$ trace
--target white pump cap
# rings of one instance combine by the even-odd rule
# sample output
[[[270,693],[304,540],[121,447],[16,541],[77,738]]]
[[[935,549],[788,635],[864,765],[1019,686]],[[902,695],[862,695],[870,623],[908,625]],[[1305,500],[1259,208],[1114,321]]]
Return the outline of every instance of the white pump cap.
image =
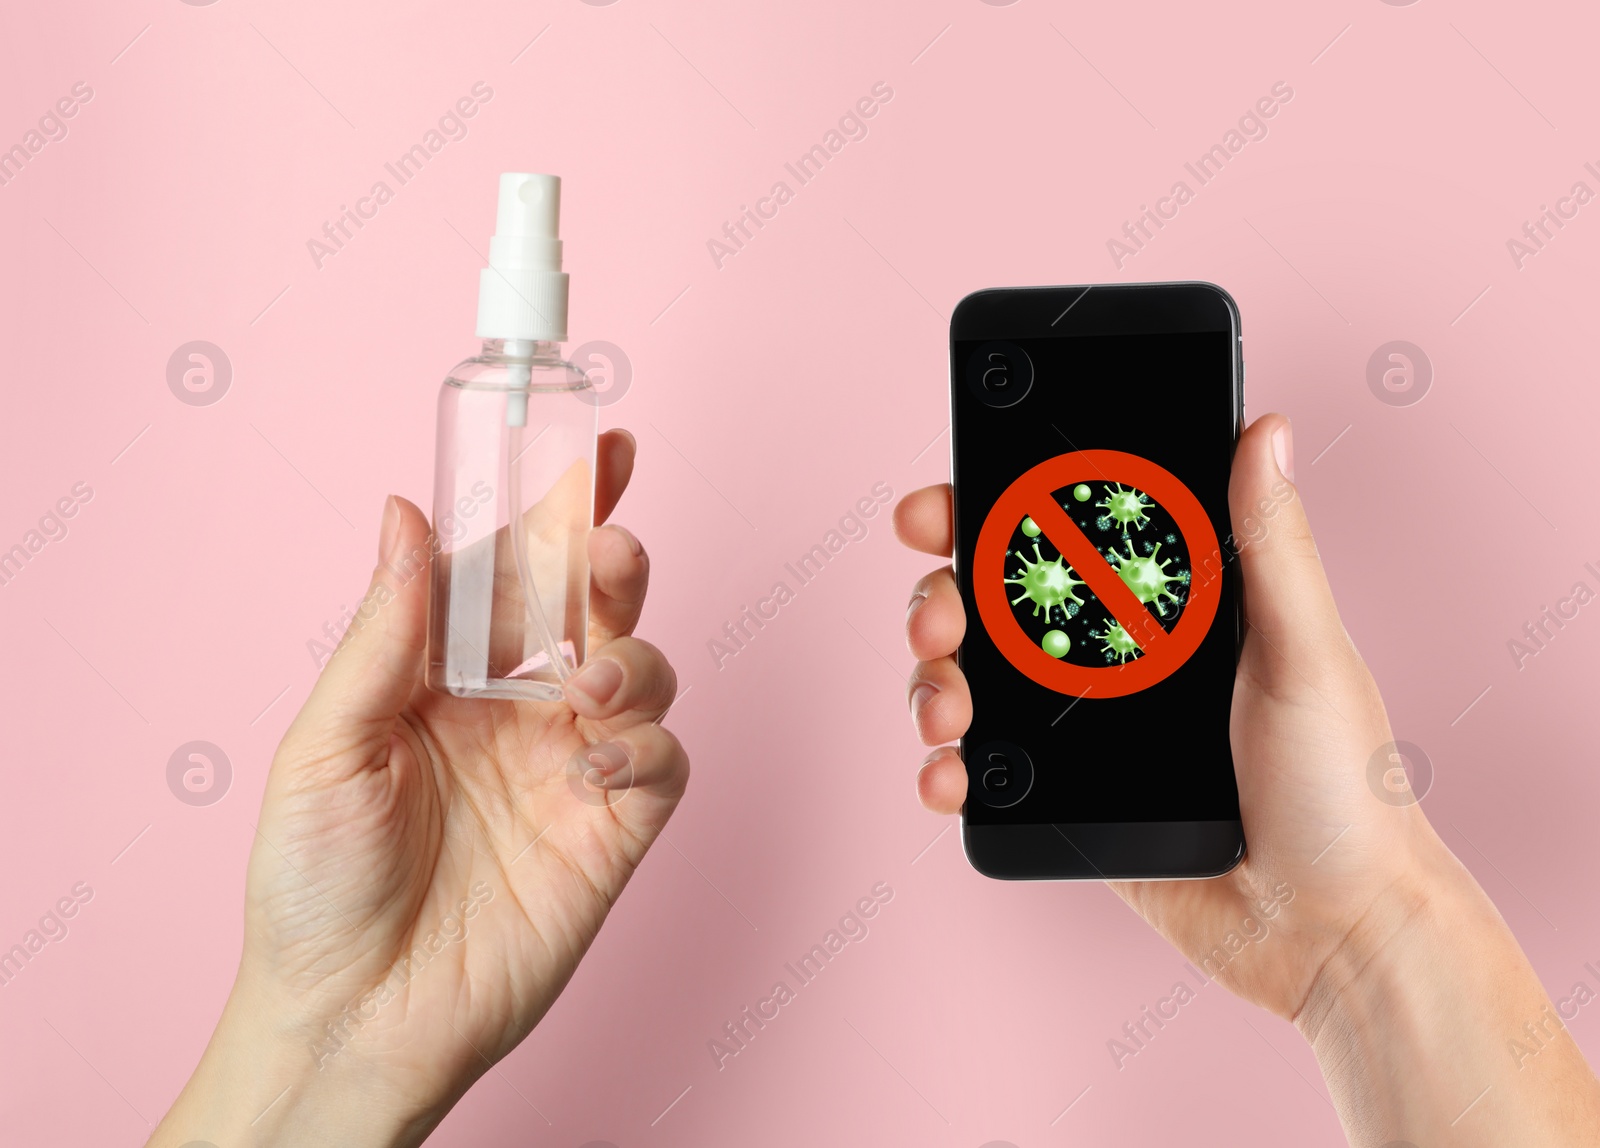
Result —
[[[552,175],[507,172],[500,176],[496,233],[490,243],[489,267],[481,271],[476,335],[481,338],[562,341],[567,338],[568,275],[561,271],[562,246],[559,236],[560,178]]]

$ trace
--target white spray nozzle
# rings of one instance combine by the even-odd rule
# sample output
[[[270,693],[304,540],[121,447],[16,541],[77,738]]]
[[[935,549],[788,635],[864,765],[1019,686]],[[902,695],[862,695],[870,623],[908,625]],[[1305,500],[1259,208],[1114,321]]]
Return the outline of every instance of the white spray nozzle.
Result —
[[[562,246],[559,236],[560,179],[556,176],[530,173],[505,173],[500,176],[496,232],[490,243],[489,266],[481,271],[477,334],[481,338],[562,341],[566,338],[568,276],[561,270]]]
[[[539,174],[506,173],[500,177],[496,232],[500,236],[528,236],[552,239],[558,238],[560,183],[559,177]]]

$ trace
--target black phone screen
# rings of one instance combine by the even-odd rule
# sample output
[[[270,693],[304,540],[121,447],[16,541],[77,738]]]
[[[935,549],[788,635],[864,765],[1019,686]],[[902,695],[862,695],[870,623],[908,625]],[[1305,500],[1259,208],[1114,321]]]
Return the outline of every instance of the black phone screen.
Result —
[[[1051,328],[1043,320],[1056,306],[1022,308],[1012,323],[992,300],[983,324],[952,325],[953,464],[956,530],[955,570],[969,620],[959,658],[973,695],[973,719],[962,749],[969,773],[968,824],[1236,821],[1240,815],[1229,742],[1229,717],[1239,639],[1227,495],[1232,454],[1242,413],[1236,324],[1167,314],[1171,308],[1142,309],[1138,288],[1104,289],[1099,305]]]

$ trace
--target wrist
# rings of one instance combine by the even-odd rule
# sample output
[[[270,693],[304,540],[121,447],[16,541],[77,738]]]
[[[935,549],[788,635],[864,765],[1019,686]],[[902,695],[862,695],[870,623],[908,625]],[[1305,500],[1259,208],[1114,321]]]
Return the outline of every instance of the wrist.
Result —
[[[1425,842],[1334,946],[1317,971],[1292,1023],[1314,1047],[1331,1019],[1388,1007],[1415,983],[1413,979],[1439,954],[1439,945],[1454,936],[1459,943],[1484,944],[1483,930],[1497,931],[1511,940],[1493,907],[1471,877],[1429,829]]]
[[[350,1050],[331,1056],[325,1041],[318,1041],[317,1025],[294,1007],[240,978],[193,1076],[151,1141],[151,1146],[182,1145],[196,1139],[226,1145],[318,1145],[336,1143],[343,1148],[384,1148],[421,1143],[443,1115],[431,1105],[408,1096],[383,1074],[381,1066]]]
[[[1546,992],[1489,898],[1430,830],[1405,871],[1370,906],[1321,967],[1294,1022],[1312,1046],[1352,1142],[1470,1145],[1594,1143],[1600,1132],[1600,1091],[1578,1048],[1555,1018]]]

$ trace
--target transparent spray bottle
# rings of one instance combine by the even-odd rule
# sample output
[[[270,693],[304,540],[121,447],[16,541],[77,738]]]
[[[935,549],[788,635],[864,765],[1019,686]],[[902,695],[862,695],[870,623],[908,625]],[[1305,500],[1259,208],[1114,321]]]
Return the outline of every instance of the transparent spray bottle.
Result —
[[[454,367],[440,389],[433,521],[436,553],[432,567],[427,676],[429,687],[455,696],[553,700],[585,656],[590,573],[587,546],[592,523],[598,408],[584,371],[561,358],[559,344],[566,339],[568,277],[561,269],[558,177],[509,172],[500,177],[496,232],[480,280],[477,335],[484,340],[480,354]]]

